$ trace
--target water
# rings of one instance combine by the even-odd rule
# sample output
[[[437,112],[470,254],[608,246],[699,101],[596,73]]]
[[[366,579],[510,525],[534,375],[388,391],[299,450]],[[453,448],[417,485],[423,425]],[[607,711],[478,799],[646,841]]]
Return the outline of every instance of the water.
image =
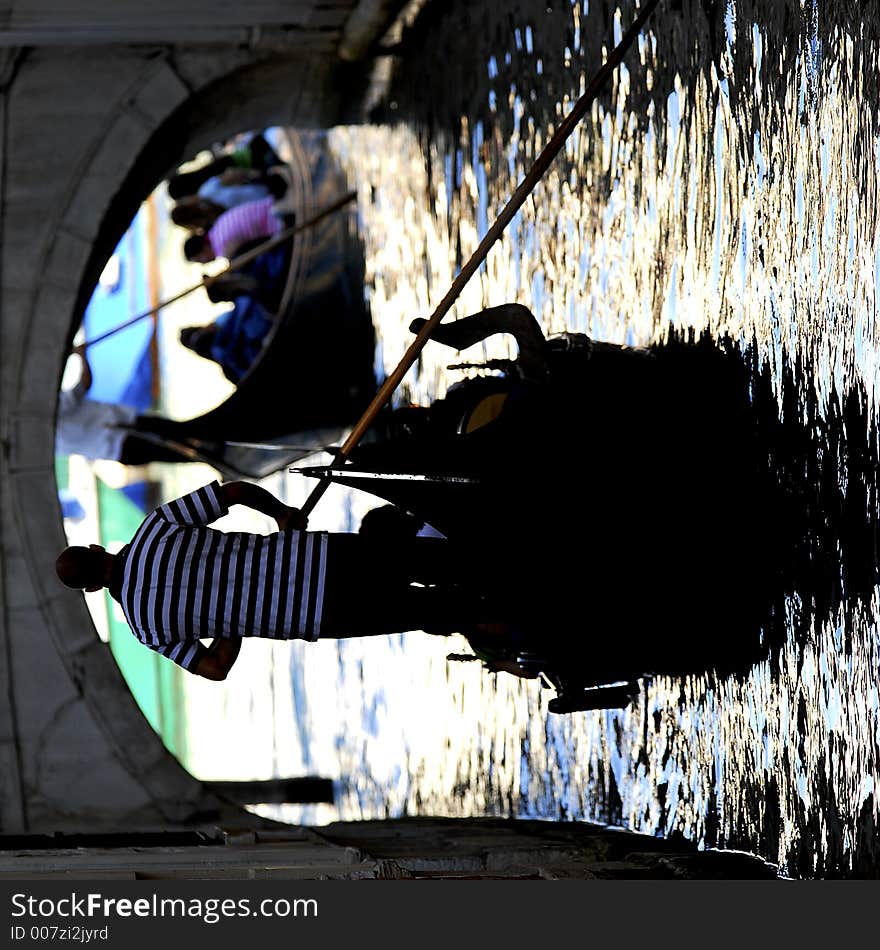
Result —
[[[753,345],[787,414],[805,418],[816,452],[813,535],[803,542],[828,560],[816,577],[801,569],[787,591],[784,645],[740,677],[659,677],[628,710],[553,716],[540,686],[442,659],[449,646],[412,634],[388,645],[345,643],[319,674],[319,682],[355,699],[326,723],[349,786],[342,813],[370,817],[399,813],[500,814],[612,821],[637,830],[758,852],[794,876],[877,876],[878,656],[876,565],[873,554],[878,366],[877,97],[872,67],[877,55],[877,19],[857,3],[662,3],[643,37],[458,301],[453,316],[514,299],[531,307],[548,333],[569,329],[619,343],[653,344],[688,326]],[[373,311],[382,332],[384,366],[390,371],[411,339],[405,329],[413,315],[428,316],[601,60],[633,18],[630,3],[453,4],[435,5],[404,38],[411,44],[388,100],[375,116],[392,126],[336,130],[338,148],[359,182]],[[399,398],[422,402],[442,393],[460,374],[446,370],[450,352],[429,344]],[[538,487],[532,503],[545,519],[563,519],[568,502]],[[833,513],[860,504],[852,518],[870,532],[859,548]],[[858,489],[847,483],[856,457],[871,458]],[[303,654],[307,698],[316,690],[310,671],[317,659]],[[474,357],[509,353],[501,337]],[[642,501],[657,504],[648,472]],[[849,423],[836,407],[853,397]]]
[[[262,808],[267,814],[308,823],[412,814],[503,815],[610,822],[644,832],[759,853],[794,877],[879,876],[876,839],[879,726],[876,546],[879,244],[878,231],[877,15],[855,2],[696,2],[662,3],[639,42],[461,296],[448,319],[514,299],[532,308],[548,334],[573,329],[613,343],[653,344],[692,327],[752,349],[768,380],[766,437],[781,470],[801,485],[803,544],[780,588],[780,609],[772,654],[736,675],[699,674],[653,678],[627,710],[550,714],[542,685],[445,659],[466,645],[423,634],[312,644],[251,643],[225,685],[187,681],[188,767],[202,778],[226,778],[315,773],[339,779],[337,806]],[[358,191],[369,301],[381,340],[376,362],[389,373],[410,343],[409,321],[431,313],[571,104],[634,16],[632,3],[515,0],[506,4],[452,0],[431,6],[405,35],[406,51],[375,125],[335,129],[331,140]],[[428,403],[461,377],[445,348],[429,344],[395,396],[395,403]],[[352,530],[374,501],[363,494],[332,489],[313,514],[311,527]],[[564,525],[571,500],[538,483],[524,505],[551,523]],[[304,500],[312,484],[282,472],[265,483],[292,503]],[[506,337],[465,352],[469,359],[513,355]],[[660,506],[656,479],[647,471],[637,505]],[[181,491],[211,476],[187,468],[174,476]],[[720,600],[705,624],[708,639],[730,606]],[[559,446],[531,447],[555,462]]]

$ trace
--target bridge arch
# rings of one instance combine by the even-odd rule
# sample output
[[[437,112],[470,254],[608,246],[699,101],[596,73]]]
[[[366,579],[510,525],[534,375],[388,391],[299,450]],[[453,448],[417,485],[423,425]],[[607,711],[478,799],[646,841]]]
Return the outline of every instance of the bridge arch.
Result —
[[[61,37],[31,48],[0,48],[0,210],[0,670],[0,831],[183,825],[217,819],[231,808],[193,778],[168,753],[136,705],[107,646],[97,637],[83,597],[58,585],[52,566],[65,541],[54,473],[54,431],[57,390],[69,346],[100,271],[142,201],[179,161],[241,130],[275,124],[319,128],[358,120],[370,87],[371,61],[344,58],[344,42],[363,53],[384,30],[401,4],[351,1],[336,28],[299,32],[271,30],[260,41],[185,45],[127,43],[60,45]],[[344,27],[361,15],[354,39]]]

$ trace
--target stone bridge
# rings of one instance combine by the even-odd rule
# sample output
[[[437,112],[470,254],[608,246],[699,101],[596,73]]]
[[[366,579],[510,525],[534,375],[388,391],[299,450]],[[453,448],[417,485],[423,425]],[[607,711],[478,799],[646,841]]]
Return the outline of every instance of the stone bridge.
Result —
[[[404,0],[159,0],[0,0],[0,517],[0,833],[14,834],[73,829],[176,827],[232,813],[239,824],[247,820],[187,774],[167,752],[138,709],[106,645],[97,636],[82,596],[61,587],[54,576],[54,558],[66,543],[54,474],[54,417],[60,377],[73,334],[102,267],[142,200],[184,158],[241,130],[279,124],[318,128],[359,119],[375,78],[375,48],[404,7]]]

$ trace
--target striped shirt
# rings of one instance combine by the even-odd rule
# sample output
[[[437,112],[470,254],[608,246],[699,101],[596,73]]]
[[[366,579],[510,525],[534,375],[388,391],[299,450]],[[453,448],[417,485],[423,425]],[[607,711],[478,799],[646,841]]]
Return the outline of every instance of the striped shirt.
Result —
[[[229,512],[217,481],[155,509],[141,524],[127,548],[120,552],[123,562],[119,600],[130,629],[141,642],[190,671],[207,651],[198,641],[203,638],[256,636],[283,639],[296,638],[316,640],[320,631],[326,569],[327,533],[289,530],[266,535],[220,531],[206,526]]]
[[[228,209],[219,215],[207,233],[207,239],[215,256],[232,259],[241,246],[254,240],[267,239],[282,230],[282,221],[274,212],[274,198],[270,196],[261,200],[247,202]]]

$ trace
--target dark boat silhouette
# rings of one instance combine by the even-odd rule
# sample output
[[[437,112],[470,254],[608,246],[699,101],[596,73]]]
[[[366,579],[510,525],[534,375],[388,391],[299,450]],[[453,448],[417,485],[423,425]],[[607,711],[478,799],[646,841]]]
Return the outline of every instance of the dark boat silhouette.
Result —
[[[478,656],[491,663],[501,657],[545,678],[558,692],[549,709],[558,712],[628,704],[644,677],[712,672],[720,676],[745,675],[755,663],[772,656],[791,631],[792,596],[822,611],[869,598],[876,578],[876,506],[864,508],[859,499],[876,496],[876,437],[858,392],[820,412],[811,388],[801,384],[809,368],[784,365],[781,384],[782,415],[768,367],[758,365],[754,346],[743,351],[731,341],[684,335],[642,350],[595,343],[576,333],[548,341],[549,376],[540,382],[523,378],[515,362],[463,381],[428,408],[395,412],[385,434],[354,450],[346,464],[301,470],[364,490],[416,516],[468,550],[482,582],[509,605],[514,620],[502,645],[463,629]]]

